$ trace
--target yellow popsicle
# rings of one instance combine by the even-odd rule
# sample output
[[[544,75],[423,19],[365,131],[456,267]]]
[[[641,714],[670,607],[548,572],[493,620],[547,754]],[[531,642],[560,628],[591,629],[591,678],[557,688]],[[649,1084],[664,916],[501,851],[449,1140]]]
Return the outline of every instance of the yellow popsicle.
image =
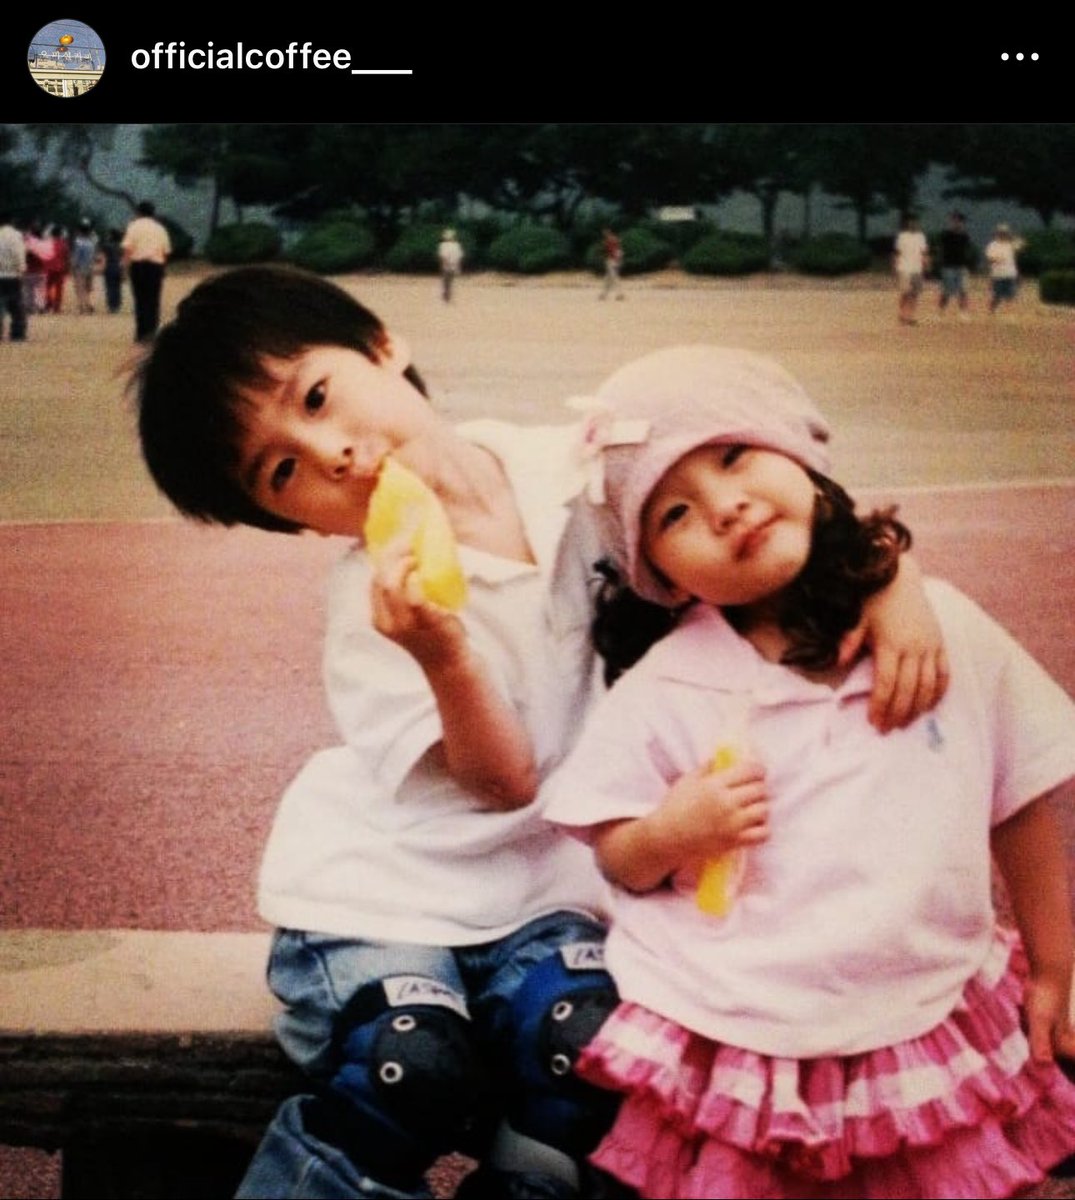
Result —
[[[695,894],[695,901],[700,910],[715,917],[726,917],[733,906],[745,868],[745,850],[735,849],[705,864],[700,875]],[[734,765],[741,757],[740,747],[732,744],[721,744],[714,753],[709,764],[710,771],[724,770]]]
[[[402,537],[409,537],[409,548],[415,557],[423,594],[428,601],[455,612],[465,604],[467,592],[466,580],[460,564],[454,535],[443,507],[437,496],[419,476],[390,457],[385,459],[376,485],[370,498],[364,532],[366,546],[375,561],[379,552]]]

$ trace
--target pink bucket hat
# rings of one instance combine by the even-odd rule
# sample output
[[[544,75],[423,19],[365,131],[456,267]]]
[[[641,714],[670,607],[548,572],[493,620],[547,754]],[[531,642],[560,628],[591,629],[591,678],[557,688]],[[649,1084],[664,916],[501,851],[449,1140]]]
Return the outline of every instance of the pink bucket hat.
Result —
[[[660,604],[671,605],[671,598],[640,552],[640,518],[647,496],[669,468],[684,455],[706,443],[743,444],[775,450],[820,473],[829,472],[829,426],[802,386],[775,361],[749,351],[697,344],[661,350],[631,362],[611,375],[592,397],[575,399],[570,404],[587,412],[583,450],[588,478],[587,494],[599,522],[606,549],[637,594]]]

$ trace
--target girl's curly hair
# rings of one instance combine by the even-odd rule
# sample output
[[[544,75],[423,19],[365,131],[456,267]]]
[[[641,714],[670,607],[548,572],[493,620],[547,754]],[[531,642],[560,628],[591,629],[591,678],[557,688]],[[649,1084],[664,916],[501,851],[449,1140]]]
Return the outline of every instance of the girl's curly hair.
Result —
[[[894,506],[859,517],[852,499],[843,488],[827,477],[807,469],[816,491],[811,551],[802,571],[783,593],[779,621],[791,644],[780,661],[814,671],[834,666],[842,637],[860,622],[864,601],[894,579],[900,555],[912,545],[911,531],[896,518]],[[594,646],[604,662],[604,681],[609,684],[641,658],[650,647],[673,629],[687,606],[674,611],[642,599],[629,589],[615,565],[605,558],[594,565],[599,577],[591,633]],[[735,628],[742,624],[735,607],[722,610]]]

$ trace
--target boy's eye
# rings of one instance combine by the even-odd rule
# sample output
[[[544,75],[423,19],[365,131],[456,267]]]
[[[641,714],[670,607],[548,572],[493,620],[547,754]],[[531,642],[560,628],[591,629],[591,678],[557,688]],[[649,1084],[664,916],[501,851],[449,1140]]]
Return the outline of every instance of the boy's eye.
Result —
[[[742,456],[746,449],[746,446],[742,444],[733,444],[721,447],[720,460],[723,467],[731,467]]]
[[[308,412],[315,412],[323,406],[326,398],[325,385],[319,382],[310,388],[305,398],[305,407]]]
[[[270,487],[274,492],[282,489],[294,473],[297,461],[293,458],[285,458],[278,463],[272,472],[269,481]]]

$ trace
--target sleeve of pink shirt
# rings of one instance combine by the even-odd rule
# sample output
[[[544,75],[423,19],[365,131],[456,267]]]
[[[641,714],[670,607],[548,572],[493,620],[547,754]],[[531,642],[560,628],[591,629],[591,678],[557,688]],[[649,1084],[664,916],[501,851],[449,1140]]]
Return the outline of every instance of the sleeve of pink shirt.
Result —
[[[990,738],[994,756],[992,822],[997,825],[1044,794],[1075,777],[1075,702],[1041,665],[1002,627],[975,603],[963,595],[957,636],[967,638],[973,662],[986,693],[985,719],[991,723]]]
[[[654,709],[653,681],[647,681],[644,666],[634,667],[591,711],[577,745],[549,782],[545,816],[582,840],[590,842],[593,827],[611,820],[642,818],[659,806],[671,782],[683,772],[666,759],[649,715]]]

